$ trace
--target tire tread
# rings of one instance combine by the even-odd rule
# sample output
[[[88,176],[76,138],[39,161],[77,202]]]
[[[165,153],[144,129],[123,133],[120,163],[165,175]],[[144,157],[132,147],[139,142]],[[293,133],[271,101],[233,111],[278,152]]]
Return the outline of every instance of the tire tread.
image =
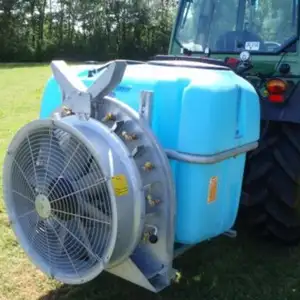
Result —
[[[279,122],[274,122],[262,138],[260,145],[255,154],[251,153],[247,155],[247,159],[243,184],[243,192],[248,196],[241,199],[241,209],[239,215],[239,219],[246,222],[249,229],[259,226],[260,230],[265,230],[269,235],[283,243],[292,244],[296,244],[300,242],[300,124],[295,124]]]

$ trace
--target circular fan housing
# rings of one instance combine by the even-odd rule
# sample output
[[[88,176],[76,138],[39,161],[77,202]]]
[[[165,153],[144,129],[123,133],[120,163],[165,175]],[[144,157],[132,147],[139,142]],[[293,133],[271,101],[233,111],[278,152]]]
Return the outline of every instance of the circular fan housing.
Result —
[[[105,268],[122,261],[130,255],[140,240],[143,228],[142,222],[145,212],[144,195],[139,172],[133,158],[120,138],[97,120],[81,121],[75,115],[58,120],[39,120],[29,123],[18,132],[9,146],[5,160],[3,176],[4,195],[7,211],[14,231],[20,244],[37,267],[47,274],[62,282],[69,284],[81,284],[91,280],[100,274]]]

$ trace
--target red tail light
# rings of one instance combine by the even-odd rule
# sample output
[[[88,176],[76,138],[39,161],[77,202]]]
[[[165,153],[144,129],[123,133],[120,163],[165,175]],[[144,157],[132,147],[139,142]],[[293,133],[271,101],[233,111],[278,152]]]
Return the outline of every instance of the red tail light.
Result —
[[[267,82],[266,87],[269,95],[268,96],[268,97],[271,102],[278,103],[283,103],[285,100],[285,95],[284,95],[287,89],[287,83],[284,81],[280,79],[272,79]]]
[[[231,57],[227,57],[225,60],[225,64],[232,68],[238,67],[237,66],[239,63],[239,59]]]

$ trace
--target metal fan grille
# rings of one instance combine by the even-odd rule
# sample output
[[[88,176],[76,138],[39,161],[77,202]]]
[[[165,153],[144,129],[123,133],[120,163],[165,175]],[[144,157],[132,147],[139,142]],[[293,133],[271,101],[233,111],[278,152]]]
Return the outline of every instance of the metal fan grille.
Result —
[[[114,242],[113,213],[111,194],[102,171],[96,160],[83,141],[64,129],[53,126],[38,126],[28,131],[17,144],[14,151],[8,155],[10,161],[8,173],[10,184],[8,188],[9,194],[6,198],[9,214],[15,228],[18,228],[20,243],[37,266],[60,281],[67,283],[82,283],[90,280],[100,273],[112,252],[112,246]]]

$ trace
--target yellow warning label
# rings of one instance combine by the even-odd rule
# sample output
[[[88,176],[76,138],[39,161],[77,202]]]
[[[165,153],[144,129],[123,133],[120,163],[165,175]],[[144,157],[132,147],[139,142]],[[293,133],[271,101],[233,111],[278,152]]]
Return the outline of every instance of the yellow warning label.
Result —
[[[209,183],[208,198],[207,202],[210,204],[211,203],[215,201],[216,201],[217,193],[218,181],[218,177],[215,176],[211,178]]]
[[[113,188],[115,192],[115,195],[119,197],[122,196],[124,196],[128,194],[129,190],[127,179],[125,175],[121,174],[113,177],[112,178],[112,182]]]

